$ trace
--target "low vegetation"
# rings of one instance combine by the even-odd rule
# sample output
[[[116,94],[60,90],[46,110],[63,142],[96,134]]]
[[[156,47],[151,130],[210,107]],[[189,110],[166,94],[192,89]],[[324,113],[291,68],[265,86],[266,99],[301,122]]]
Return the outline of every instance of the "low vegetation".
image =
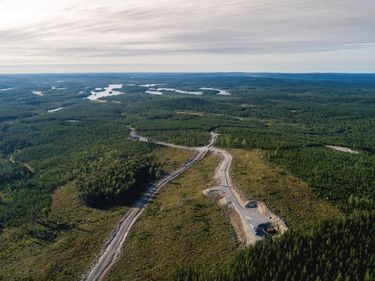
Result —
[[[178,281],[242,281],[297,280],[315,281],[320,280],[332,280],[336,281],[357,280],[371,281],[375,276],[375,256],[374,252],[375,242],[372,237],[375,226],[375,217],[360,216],[340,221],[325,222],[309,233],[302,234],[290,232],[285,235],[280,239],[275,241],[269,239],[239,253],[234,260],[225,269],[213,274],[201,274],[188,269],[177,271],[171,280]]]
[[[330,150],[326,148],[299,148],[295,149],[280,149],[271,154],[271,160],[283,166],[294,174],[308,183],[317,195],[330,201],[338,205],[340,209],[349,214],[353,212],[369,212],[373,210],[375,203],[375,156],[364,153],[358,155],[348,154]]]
[[[24,147],[20,147],[6,156],[15,158],[16,163],[28,163],[33,169],[34,173],[24,173],[21,177],[16,178],[17,173],[13,174],[12,179],[0,185],[0,190],[4,193],[3,202],[0,206],[0,224],[7,226],[18,226],[48,215],[49,208],[51,203],[51,195],[58,187],[66,184],[71,181],[93,173],[101,167],[107,167],[109,163],[115,163],[123,159],[131,159],[140,155],[149,155],[156,146],[126,140],[129,135],[123,123],[119,120],[111,124],[99,123],[86,120],[79,123],[70,123],[62,121],[31,120],[31,125],[26,122],[6,130],[1,140],[10,142],[14,138],[27,140],[28,144]],[[24,130],[23,135],[17,130]]]
[[[0,237],[0,280],[77,280],[79,275],[88,267],[102,247],[105,240],[111,232],[113,228],[127,210],[126,206],[118,207],[105,210],[96,209],[85,206],[80,200],[77,187],[72,183],[58,189],[53,195],[49,216],[23,226],[4,230]]]
[[[14,88],[0,94],[0,279],[13,280],[74,280],[92,260],[110,231],[126,209],[126,198],[133,200],[132,192],[141,191],[143,183],[174,169],[191,154],[170,149],[166,154],[156,145],[128,140],[127,124],[136,127],[139,133],[157,140],[197,146],[207,144],[210,130],[221,134],[216,145],[230,150],[236,155],[232,172],[238,188],[249,198],[261,199],[290,223],[292,231],[277,242],[268,241],[242,253],[228,272],[218,270],[234,256],[238,246],[224,212],[201,194],[201,188],[208,187],[214,159],[206,159],[205,165],[189,172],[190,178],[183,176],[167,187],[150,207],[131,236],[125,252],[130,258],[123,259],[110,277],[117,280],[126,275],[132,280],[164,279],[177,266],[192,266],[199,276],[205,271],[212,273],[214,280],[242,280],[234,272],[245,278],[291,280],[355,279],[351,275],[373,279],[373,272],[367,268],[375,259],[367,251],[374,239],[367,235],[366,223],[373,228],[372,217],[374,213],[375,97],[375,75],[297,75],[263,74],[258,76],[233,74],[167,74],[45,75],[0,76],[0,88]],[[219,96],[205,91],[201,97],[168,92],[160,96],[147,95],[139,85],[152,83],[192,91],[204,86],[229,90],[232,96]],[[103,87],[109,84],[124,84],[124,94],[95,103],[84,99],[95,87]],[[360,152],[356,155],[330,150],[325,145],[344,146]],[[262,274],[253,268],[262,268],[258,262],[268,265]],[[268,262],[266,252],[274,253],[275,257]],[[250,255],[260,255],[259,259],[250,262]],[[329,276],[319,271],[315,265],[322,266]],[[93,206],[107,207],[99,209],[83,204],[82,199]],[[60,81],[61,91],[51,90]],[[43,96],[32,95],[32,91],[43,91]],[[64,109],[52,113],[47,111],[60,107]],[[342,247],[335,242],[342,240]],[[293,276],[285,276],[287,270]]]
[[[265,151],[259,150],[245,150],[235,149],[230,151],[234,159],[231,173],[236,185],[237,189],[243,192],[247,199],[253,199],[262,201],[278,215],[288,222],[291,228],[303,232],[315,225],[321,220],[336,219],[343,217],[343,214],[333,205],[315,195],[307,183],[295,177],[288,172],[269,161],[268,155]]]
[[[101,250],[105,241],[115,226],[128,209],[126,204],[99,209],[90,207],[83,203],[79,196],[78,184],[74,180],[56,190],[52,195],[50,211],[47,216],[19,227],[6,228],[0,235],[0,280],[76,280],[87,268]],[[173,148],[157,148],[153,151],[154,157],[166,173],[176,169],[191,157],[191,152],[183,151]],[[164,162],[169,164],[164,166]]]
[[[212,178],[218,162],[217,158],[211,155],[162,189],[160,193],[147,208],[139,221],[130,234],[130,236],[124,246],[121,258],[109,274],[108,280],[163,280],[178,267],[193,265],[203,272],[213,272],[217,271],[221,263],[233,257],[238,247],[236,236],[224,211],[214,202],[203,194],[203,190],[214,185]]]

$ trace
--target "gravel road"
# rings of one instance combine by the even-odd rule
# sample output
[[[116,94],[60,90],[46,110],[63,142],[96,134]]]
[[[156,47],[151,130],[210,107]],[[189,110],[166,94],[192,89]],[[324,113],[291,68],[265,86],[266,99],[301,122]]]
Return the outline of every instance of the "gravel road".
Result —
[[[153,142],[160,145],[195,151],[195,155],[181,167],[154,184],[152,184],[145,194],[134,204],[118,224],[113,232],[104,249],[99,256],[85,274],[83,275],[82,280],[89,281],[103,280],[105,275],[111,267],[117,260],[122,249],[123,244],[127,237],[132,227],[141,215],[145,208],[159,191],[162,188],[171,181],[202,160],[209,151],[218,155],[221,160],[216,172],[215,178],[218,180],[219,186],[206,190],[205,194],[209,196],[211,193],[220,195],[225,200],[227,205],[233,209],[240,216],[241,227],[246,239],[246,244],[253,244],[264,237],[263,232],[258,229],[258,225],[276,221],[271,216],[278,218],[268,211],[267,217],[256,205],[243,201],[233,186],[230,176],[230,169],[232,161],[232,155],[224,149],[220,149],[213,146],[217,138],[217,134],[211,132],[211,141],[207,146],[201,147],[192,147],[182,146],[161,142]],[[130,138],[138,141],[149,142],[147,138],[137,135],[134,128],[130,128]]]
[[[82,280],[93,281],[102,280],[107,272],[116,261],[121,251],[122,246],[128,235],[130,230],[142,213],[145,208],[162,187],[186,171],[205,157],[209,150],[216,140],[217,135],[211,133],[211,140],[209,144],[203,147],[186,147],[162,142],[158,142],[158,144],[171,147],[192,150],[196,152],[193,158],[192,158],[181,167],[154,184],[150,186],[150,187],[147,191],[130,209],[116,227],[112,235],[107,244],[105,249],[83,277]],[[131,128],[131,137],[140,141],[148,142],[147,138],[136,135],[135,130]]]
[[[218,195],[225,200],[225,204],[236,212],[239,216],[242,230],[245,235],[246,244],[252,244],[264,238],[264,233],[260,226],[269,223],[274,224],[277,217],[268,210],[268,216],[261,212],[257,203],[250,203],[247,201],[243,200],[234,187],[230,177],[230,169],[232,162],[232,155],[224,149],[220,149],[212,146],[209,150],[220,156],[221,161],[215,176],[219,183],[219,186],[208,189],[204,193],[209,196],[212,195]]]

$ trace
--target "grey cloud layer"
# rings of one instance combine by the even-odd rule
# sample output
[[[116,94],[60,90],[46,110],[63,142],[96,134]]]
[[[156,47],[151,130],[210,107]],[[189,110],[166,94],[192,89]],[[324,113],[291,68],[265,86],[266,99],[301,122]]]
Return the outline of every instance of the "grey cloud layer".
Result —
[[[375,2],[371,0],[282,0],[208,0],[204,1],[198,0],[183,1],[179,0],[152,0],[148,1],[122,0],[101,1],[66,0],[64,5],[49,6],[51,12],[20,24],[4,21],[0,21],[0,59],[9,61],[13,58],[24,57],[28,59],[34,57],[42,62],[51,58],[114,57],[156,56],[181,54],[253,54],[282,53],[299,53],[341,50],[352,48],[363,48],[365,43],[375,43]],[[23,0],[12,0],[12,7],[22,9]],[[3,10],[2,6],[8,1],[0,1],[0,17]],[[8,4],[7,13],[12,12]]]

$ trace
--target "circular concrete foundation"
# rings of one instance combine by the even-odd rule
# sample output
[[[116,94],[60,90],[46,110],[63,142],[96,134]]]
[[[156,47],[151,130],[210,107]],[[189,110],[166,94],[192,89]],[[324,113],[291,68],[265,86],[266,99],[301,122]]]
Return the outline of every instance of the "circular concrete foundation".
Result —
[[[274,236],[278,234],[278,231],[277,226],[276,228],[273,224],[269,223],[268,223],[263,225],[262,229],[265,234],[269,236]]]

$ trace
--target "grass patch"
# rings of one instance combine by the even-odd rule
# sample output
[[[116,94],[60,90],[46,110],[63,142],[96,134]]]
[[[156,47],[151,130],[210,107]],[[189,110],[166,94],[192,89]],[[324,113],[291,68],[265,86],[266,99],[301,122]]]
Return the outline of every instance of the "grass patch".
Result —
[[[35,223],[20,228],[5,229],[0,235],[0,280],[76,280],[80,275],[91,263],[102,248],[103,243],[120,219],[128,211],[126,206],[101,210],[85,206],[78,198],[78,191],[75,183],[70,183],[54,191],[52,198],[52,205],[48,216],[44,221],[53,222],[45,226]],[[160,148],[155,151],[155,155],[158,160],[166,163],[165,170],[169,172],[180,166],[191,156],[191,152],[182,151],[174,148]],[[29,235],[30,229],[37,233],[57,233],[50,242]],[[52,231],[57,224],[65,228],[58,231]]]
[[[176,148],[168,147],[160,147],[153,151],[153,153],[158,161],[163,164],[163,170],[167,173],[169,173],[177,169],[188,159],[193,156],[193,152],[191,151]]]
[[[96,254],[101,248],[104,240],[117,222],[126,211],[126,207],[114,208],[106,211],[89,208],[82,204],[78,199],[78,192],[75,184],[70,184],[58,189],[53,195],[53,201],[48,219],[54,221],[70,225],[71,229],[59,232],[57,237],[53,242],[43,241],[36,238],[25,235],[21,238],[15,240],[15,236],[20,236],[24,234],[24,230],[20,228],[7,230],[3,234],[1,239],[4,244],[2,246],[0,264],[1,269],[0,279],[9,280],[17,280],[21,279],[34,280],[75,280],[90,263],[94,259]],[[36,228],[38,226],[29,226],[29,228]]]
[[[191,266],[203,272],[216,272],[223,260],[230,260],[235,253],[238,246],[235,234],[223,209],[201,193],[204,189],[214,186],[212,178],[219,159],[210,154],[196,166],[192,168],[174,181],[166,186],[148,207],[136,226],[131,232],[128,240],[124,246],[122,257],[109,274],[108,280],[163,280],[177,268],[187,266]]]
[[[231,174],[238,189],[242,191],[248,199],[258,199],[264,202],[280,216],[287,219],[293,229],[302,230],[315,224],[320,220],[339,218],[343,216],[341,212],[334,206],[328,202],[319,198],[315,195],[307,184],[294,176],[269,162],[265,152],[260,150],[242,150],[236,149],[230,151],[234,158]]]

